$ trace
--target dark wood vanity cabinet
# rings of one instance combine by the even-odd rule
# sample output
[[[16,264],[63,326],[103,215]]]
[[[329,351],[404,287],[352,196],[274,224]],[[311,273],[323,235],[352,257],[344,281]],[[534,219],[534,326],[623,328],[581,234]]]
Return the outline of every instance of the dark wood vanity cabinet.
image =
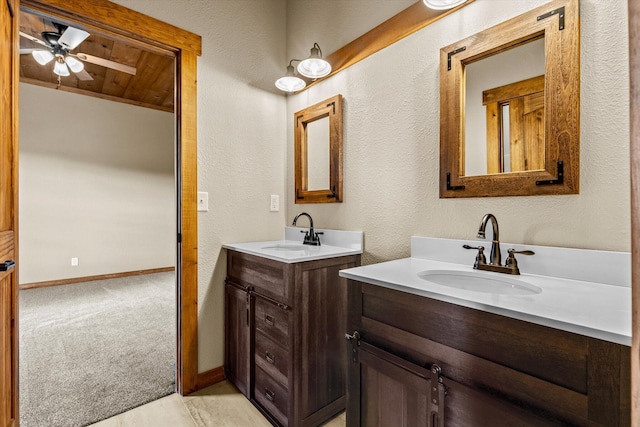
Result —
[[[347,426],[427,426],[431,427],[524,426],[630,426],[630,347],[510,318],[356,281],[349,281],[349,329],[354,338],[350,340],[350,365],[348,371]]]
[[[346,279],[338,277],[339,270],[360,265],[360,255],[354,255],[294,263],[286,263],[235,251],[229,249],[227,257],[227,278],[225,288],[225,375],[274,425],[291,426],[317,426],[344,410],[346,401],[347,344],[345,340],[347,292]]]

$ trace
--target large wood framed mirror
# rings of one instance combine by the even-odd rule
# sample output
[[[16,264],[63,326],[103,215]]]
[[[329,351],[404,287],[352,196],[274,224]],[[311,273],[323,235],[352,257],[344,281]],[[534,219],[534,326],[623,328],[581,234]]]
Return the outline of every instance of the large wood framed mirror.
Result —
[[[579,193],[580,48],[578,0],[556,0],[441,49],[440,62],[441,91],[440,110],[440,198],[572,194]]]
[[[329,203],[342,202],[342,95],[338,95],[294,113],[294,163],[295,175],[295,203]]]

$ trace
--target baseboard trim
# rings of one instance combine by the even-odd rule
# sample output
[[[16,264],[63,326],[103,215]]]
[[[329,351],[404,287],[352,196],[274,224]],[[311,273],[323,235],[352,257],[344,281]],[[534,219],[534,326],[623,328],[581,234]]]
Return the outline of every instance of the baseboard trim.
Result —
[[[224,368],[225,367],[221,366],[198,374],[196,387],[196,391],[200,390],[223,381],[225,381]]]
[[[18,285],[20,290],[21,290],[71,284],[99,280],[112,279],[132,276],[156,273],[174,271],[176,267],[162,267],[164,268],[159,268],[116,273],[72,278],[23,284]]]

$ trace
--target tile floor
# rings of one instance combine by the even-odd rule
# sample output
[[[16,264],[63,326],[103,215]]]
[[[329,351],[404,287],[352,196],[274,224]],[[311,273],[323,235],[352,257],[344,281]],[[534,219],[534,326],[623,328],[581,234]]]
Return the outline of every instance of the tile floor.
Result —
[[[173,427],[267,427],[272,426],[249,401],[232,385],[228,382],[224,381],[188,396],[183,397],[177,394],[173,394],[95,424],[91,427],[132,427],[136,426]],[[346,422],[345,414],[343,413],[324,425],[324,427],[344,427]]]

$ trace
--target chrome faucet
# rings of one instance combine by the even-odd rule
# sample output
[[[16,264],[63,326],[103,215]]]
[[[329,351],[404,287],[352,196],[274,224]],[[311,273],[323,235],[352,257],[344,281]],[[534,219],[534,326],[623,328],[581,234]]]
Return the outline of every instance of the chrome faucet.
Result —
[[[477,239],[486,239],[485,229],[488,222],[491,221],[493,234],[491,250],[489,259],[489,263],[486,263],[486,259],[484,255],[484,246],[473,247],[469,245],[462,245],[466,249],[474,249],[478,251],[473,267],[475,269],[518,275],[520,274],[515,254],[534,255],[535,253],[529,250],[517,251],[512,248],[508,249],[508,257],[505,262],[505,266],[501,264],[501,254],[499,238],[499,231],[497,219],[494,215],[489,213],[483,217],[477,234]]]
[[[308,232],[301,230],[300,232],[305,234],[303,244],[309,245],[320,246],[321,244],[320,240],[319,235],[323,234],[323,232],[315,232],[314,229],[313,220],[311,216],[306,212],[302,212],[294,217],[292,224],[292,226],[296,226],[298,218],[301,216],[305,216],[309,218],[310,228]]]
[[[489,264],[496,265],[501,265],[501,254],[499,238],[499,230],[498,223],[496,217],[492,214],[488,212],[482,219],[477,235],[477,239],[486,239],[485,232],[486,226],[488,221],[491,221],[492,227],[493,236],[490,254],[489,259]]]

